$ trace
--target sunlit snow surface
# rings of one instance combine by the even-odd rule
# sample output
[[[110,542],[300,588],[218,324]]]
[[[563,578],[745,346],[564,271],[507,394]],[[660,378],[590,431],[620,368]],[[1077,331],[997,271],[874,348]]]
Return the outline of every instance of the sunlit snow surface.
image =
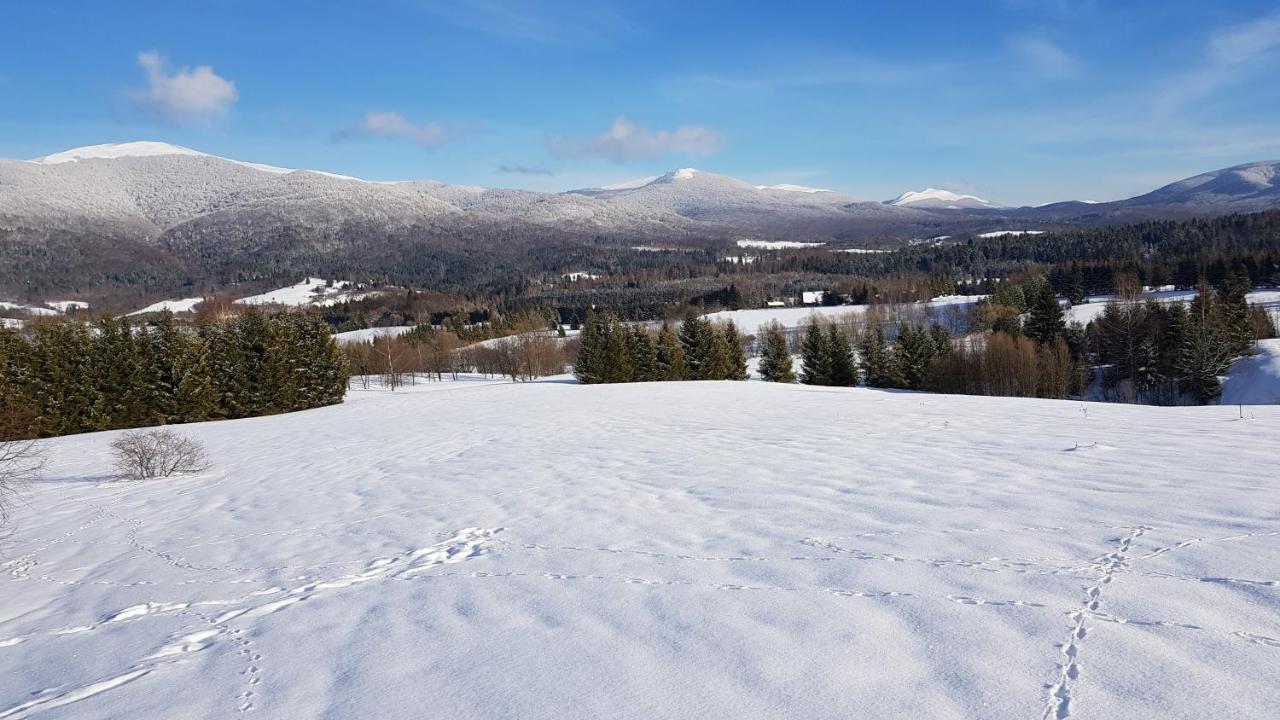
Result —
[[[215,467],[201,476],[128,485],[110,480],[109,432],[52,440],[46,478],[30,487],[0,565],[0,718],[693,718],[1270,718],[1280,702],[1280,484],[1276,471],[1280,407],[1257,407],[1242,421],[1234,407],[1166,408],[948,396],[748,383],[689,383],[584,387],[556,381],[514,385],[465,380],[396,391],[354,391],[345,405],[288,415],[179,427],[206,442]]]

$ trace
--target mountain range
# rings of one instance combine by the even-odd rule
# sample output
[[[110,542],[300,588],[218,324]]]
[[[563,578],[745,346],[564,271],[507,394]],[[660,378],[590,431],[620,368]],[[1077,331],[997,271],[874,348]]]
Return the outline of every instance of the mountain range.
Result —
[[[1034,225],[1039,228],[1253,211],[1280,207],[1280,162],[1249,163],[1188,178],[1134,198],[1106,203],[1062,202],[1035,208],[1003,208],[977,197],[932,188],[904,194],[889,202],[866,201],[838,192],[795,185],[762,186],[690,168],[610,186],[552,193],[455,185],[432,181],[376,182],[311,170],[294,170],[218,157],[165,143],[137,142],[79,148],[31,160],[0,159],[0,259],[0,292],[32,294],[39,288],[82,289],[112,283],[146,283],[151,276],[238,279],[355,267],[378,268],[406,262],[446,280],[451,267],[485,253],[559,251],[571,260],[573,249],[591,245],[667,244],[708,247],[745,238],[816,241],[845,246],[890,247],[915,237],[956,236]]]

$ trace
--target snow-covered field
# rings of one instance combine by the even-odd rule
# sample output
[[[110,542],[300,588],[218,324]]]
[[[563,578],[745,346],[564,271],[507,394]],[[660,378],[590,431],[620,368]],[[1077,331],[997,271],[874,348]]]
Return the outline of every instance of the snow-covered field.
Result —
[[[398,336],[412,331],[416,326],[408,325],[392,326],[369,328],[333,334],[334,339],[340,343],[369,342],[377,338],[388,336]]]
[[[705,316],[714,321],[732,320],[744,333],[755,333],[759,327],[776,320],[784,327],[791,328],[803,326],[816,315],[826,318],[836,318],[865,313],[870,306],[864,305],[843,305],[839,306],[798,306],[763,308],[711,313]],[[969,306],[986,297],[985,295],[963,296],[941,296],[927,303],[920,303],[928,312],[940,312],[951,306]]]
[[[326,306],[336,304],[345,300],[354,300],[369,294],[356,292],[348,288],[344,282],[309,277],[296,284],[257,295],[241,298],[234,302],[255,305],[281,305],[298,307],[307,305]]]
[[[1258,407],[1246,421],[1227,407],[1166,408],[948,396],[748,383],[581,386],[559,381],[514,385],[474,381],[419,385],[407,392],[352,392],[346,404],[302,413],[182,427],[206,442],[215,467],[201,476],[136,484],[112,482],[106,433],[57,439],[45,479],[31,486],[0,568],[0,718],[690,718],[1271,718],[1280,702],[1280,485],[1276,470],[1280,407]]]
[[[156,312],[168,311],[174,313],[179,313],[192,312],[197,305],[205,300],[201,297],[187,298],[165,300],[157,302],[127,314],[130,316],[141,315]]]
[[[1078,321],[1086,325],[1093,320],[1101,316],[1105,309],[1107,302],[1117,298],[1112,295],[1087,297],[1087,302],[1067,309],[1065,318],[1069,321]],[[1261,288],[1248,293],[1246,298],[1250,305],[1259,305],[1273,311],[1280,310],[1280,288]],[[1155,300],[1161,303],[1190,303],[1196,296],[1196,291],[1173,290],[1145,293],[1139,298],[1141,302]]]

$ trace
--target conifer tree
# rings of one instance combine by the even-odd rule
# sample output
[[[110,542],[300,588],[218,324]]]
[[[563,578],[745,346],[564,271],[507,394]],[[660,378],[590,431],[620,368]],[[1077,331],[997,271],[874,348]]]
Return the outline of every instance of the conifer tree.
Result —
[[[721,330],[728,352],[727,360],[729,371],[724,379],[735,380],[748,380],[746,355],[742,347],[742,339],[734,322],[730,320],[725,323]]]
[[[831,385],[831,377],[830,354],[827,347],[827,337],[818,323],[814,322],[808,326],[801,348],[802,365],[800,379],[801,383],[809,385]]]
[[[762,342],[762,357],[759,365],[759,369],[762,379],[770,382],[789,383],[795,382],[795,376],[788,342],[781,325],[775,320],[761,330]]]
[[[603,382],[601,364],[603,359],[604,341],[604,324],[601,318],[593,312],[589,311],[581,328],[579,349],[574,366],[574,373],[579,382],[585,384],[594,384]]]
[[[870,387],[891,388],[901,386],[901,377],[895,364],[893,355],[890,351],[885,340],[883,330],[878,324],[865,329],[859,345],[859,363],[866,385]]]
[[[685,348],[681,346],[680,340],[669,324],[662,323],[662,332],[658,332],[658,379],[667,380],[685,380],[688,371],[685,367]]]
[[[713,380],[738,380],[740,372],[734,361],[727,334],[709,323],[705,326],[709,335],[707,351],[700,374],[700,379]]]
[[[643,325],[636,324],[627,327],[627,336],[628,346],[632,368],[632,382],[649,382],[662,379],[658,369],[657,353],[653,336]]]
[[[1085,302],[1086,296],[1083,271],[1078,263],[1072,263],[1070,279],[1070,287],[1067,295],[1069,302],[1073,305],[1079,305]]]
[[[853,358],[851,345],[846,335],[834,325],[828,328],[825,344],[827,359],[829,385],[849,387],[857,385],[858,381],[858,374]]]
[[[666,381],[678,381],[688,379],[683,347],[679,339],[668,323],[664,323],[658,337],[656,352],[656,359],[658,379]]]
[[[917,389],[921,387],[929,366],[935,356],[935,347],[933,339],[923,328],[904,325],[900,327],[898,339],[892,355],[902,386],[911,389]]]
[[[1062,336],[1066,326],[1062,310],[1055,293],[1049,282],[1041,281],[1029,309],[1030,315],[1022,330],[1028,337],[1042,344],[1052,343],[1055,338]]]
[[[683,351],[686,368],[686,378],[692,380],[710,379],[708,369],[710,359],[713,329],[709,321],[703,318],[695,317],[689,317],[682,322],[679,332],[679,338]]]
[[[1249,309],[1247,295],[1251,288],[1247,272],[1237,270],[1226,277],[1220,300],[1221,317],[1224,326],[1223,333],[1233,355],[1240,355],[1248,352],[1255,344],[1255,334],[1249,318]]]
[[[608,315],[604,324],[604,341],[601,356],[601,372],[602,382],[613,383],[621,383],[630,382],[633,377],[632,361],[625,328],[615,315]]]
[[[1220,309],[1209,285],[1202,281],[1197,297],[1193,300],[1186,327],[1182,350],[1177,367],[1181,380],[1182,389],[1192,395],[1201,403],[1205,403],[1219,396],[1221,392],[1221,383],[1219,378],[1229,366],[1232,358],[1231,340],[1225,336]]]

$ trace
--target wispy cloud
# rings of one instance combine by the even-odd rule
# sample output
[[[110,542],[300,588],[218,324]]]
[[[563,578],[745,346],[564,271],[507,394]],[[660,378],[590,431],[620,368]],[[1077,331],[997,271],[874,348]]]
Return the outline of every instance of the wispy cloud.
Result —
[[[683,125],[670,130],[655,130],[620,117],[614,121],[608,131],[597,135],[582,137],[551,136],[547,141],[548,149],[558,157],[595,157],[617,162],[641,159],[650,159],[672,154],[705,155],[714,154],[722,149],[723,143],[718,133],[712,128],[696,125]]]
[[[1222,29],[1210,39],[1210,53],[1213,60],[1224,65],[1233,65],[1253,60],[1280,46],[1280,13]]]
[[[764,91],[812,87],[857,86],[898,86],[915,84],[945,75],[955,70],[952,66],[944,63],[896,63],[855,56],[842,55],[831,57],[816,57],[800,62],[791,62],[782,67],[775,63],[767,70],[745,74],[701,73],[674,78],[673,85],[694,89],[710,87],[737,91]]]
[[[1018,35],[1007,39],[1008,47],[1021,62],[1034,73],[1042,77],[1058,79],[1073,77],[1081,72],[1081,64],[1077,59],[1054,43],[1044,37],[1032,35]]]
[[[1171,115],[1197,101],[1205,98],[1259,70],[1264,61],[1274,59],[1276,50],[1280,47],[1280,13],[1258,18],[1252,21],[1222,28],[1213,33],[1209,39],[1206,55],[1197,66],[1173,77],[1161,86],[1152,106],[1158,115]]]
[[[170,70],[164,57],[156,51],[139,52],[137,60],[147,76],[147,87],[130,90],[129,99],[135,106],[164,120],[182,125],[203,123],[224,117],[239,97],[234,83],[220,76],[208,65]]]
[[[436,122],[413,123],[400,113],[388,111],[371,111],[366,113],[361,122],[338,132],[334,138],[338,140],[348,140],[373,137],[388,137],[401,139],[432,147],[446,144],[456,138],[456,134],[452,133]]]
[[[533,176],[550,176],[555,175],[553,171],[547,168],[533,166],[515,165],[511,165],[503,164],[498,167],[498,172],[504,174],[528,175]]]
[[[428,0],[425,9],[458,26],[516,41],[547,45],[576,46],[603,46],[619,35],[635,31],[635,25],[612,7],[594,0],[561,0],[554,2],[539,0]]]

